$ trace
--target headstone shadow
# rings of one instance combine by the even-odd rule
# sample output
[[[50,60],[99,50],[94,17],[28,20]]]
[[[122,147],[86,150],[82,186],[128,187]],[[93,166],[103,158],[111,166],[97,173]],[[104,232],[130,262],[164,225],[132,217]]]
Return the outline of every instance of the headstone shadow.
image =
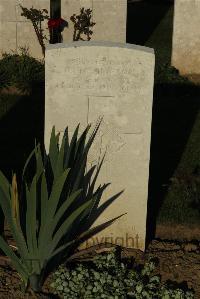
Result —
[[[152,1],[145,1],[131,2],[127,4],[127,29],[126,42],[133,44],[144,45],[163,18],[170,8],[172,4],[169,0],[164,2],[162,1],[150,0]]]
[[[35,139],[39,142],[43,142],[44,128],[44,86],[35,86],[31,95],[29,96],[21,96],[21,98],[16,105],[11,108],[0,120],[0,169],[11,183],[12,176],[12,171],[17,174],[18,186],[21,182],[21,176],[24,165],[30,153],[33,149],[35,144]]]
[[[170,179],[173,175],[179,163],[193,127],[196,116],[199,110],[199,104],[200,88],[196,86],[179,85],[174,84],[170,85],[154,85],[154,96],[152,120],[151,149],[149,184],[148,212],[147,225],[147,242],[155,236],[156,219],[168,189],[170,183]]]

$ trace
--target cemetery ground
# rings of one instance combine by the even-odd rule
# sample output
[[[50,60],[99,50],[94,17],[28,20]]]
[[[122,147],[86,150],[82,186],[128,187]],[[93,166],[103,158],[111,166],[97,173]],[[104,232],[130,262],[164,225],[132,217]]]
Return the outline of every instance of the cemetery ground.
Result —
[[[193,172],[198,165],[198,158],[200,143],[198,134],[200,127],[199,98],[200,93],[199,86],[179,77],[174,70],[167,67],[163,71],[168,72],[169,80],[164,82],[155,81],[153,107],[151,153],[149,185],[148,219],[147,224],[147,238],[151,240],[144,255],[131,249],[123,250],[123,256],[135,256],[137,263],[143,263],[150,255],[159,258],[159,264],[155,272],[160,274],[163,281],[175,281],[183,285],[187,282],[188,286],[196,291],[196,298],[200,298],[200,241],[200,207],[198,183],[198,173]],[[1,168],[7,176],[11,176],[10,168],[15,169],[19,175],[27,156],[34,146],[34,137],[41,141],[43,137],[44,93],[44,82],[38,82],[29,94],[22,93],[13,87],[3,91],[0,98],[1,104],[0,134],[1,154]],[[0,287],[1,298],[25,298],[20,288],[19,278],[4,255],[0,257],[1,264]],[[93,249],[80,255],[80,260],[94,255],[97,251]],[[45,283],[44,290],[47,294],[54,292],[49,286],[50,276]],[[15,245],[7,228],[5,234],[11,244]],[[29,293],[27,298],[35,298],[35,294]],[[178,177],[178,181],[169,179]],[[173,76],[173,82],[170,81]]]
[[[147,249],[145,253],[129,249],[122,249],[122,257],[133,256],[138,263],[143,263],[150,256],[158,257],[159,263],[155,272],[161,275],[163,282],[168,280],[179,283],[183,286],[186,284],[195,290],[195,299],[200,298],[200,203],[199,162],[200,141],[199,137],[200,125],[200,111],[199,107],[200,89],[197,77],[195,85],[179,76],[176,70],[170,67],[166,62],[170,58],[165,46],[161,50],[154,45],[162,45],[157,41],[161,39],[165,45],[168,35],[159,34],[159,29],[166,24],[166,17],[146,44],[146,46],[155,47],[157,55],[156,75],[155,79],[152,122],[151,151],[149,182],[148,216],[147,223]],[[13,86],[0,93],[0,152],[1,156],[0,167],[7,177],[11,178],[11,169],[16,170],[18,176],[22,175],[21,170],[27,157],[34,145],[35,137],[39,141],[43,141],[44,118],[44,82],[37,82],[27,94],[21,92]],[[0,261],[0,298],[37,298],[31,291],[24,297],[20,285],[20,279],[7,258],[1,254]],[[85,251],[79,257],[80,261],[90,258],[102,250],[96,247]],[[47,294],[51,293],[51,298],[58,298],[52,294],[53,290],[49,285],[51,280],[51,275],[45,283],[43,291]],[[5,230],[5,236],[10,244],[16,246],[6,225]],[[167,17],[170,18],[170,10]]]

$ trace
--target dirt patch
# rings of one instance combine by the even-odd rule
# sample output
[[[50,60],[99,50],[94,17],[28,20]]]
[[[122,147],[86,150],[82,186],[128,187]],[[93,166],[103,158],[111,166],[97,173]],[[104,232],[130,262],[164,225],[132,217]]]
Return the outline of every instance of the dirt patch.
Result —
[[[127,249],[122,249],[121,258],[133,256],[137,262],[143,264],[150,256],[158,259],[159,263],[155,271],[155,274],[160,274],[163,282],[168,280],[186,285],[190,288],[194,289],[195,293],[195,299],[200,299],[200,242],[176,242],[157,240],[153,240],[148,247],[145,254],[139,250]],[[0,256],[0,298],[5,299],[40,298],[55,298],[52,293],[52,290],[50,286],[51,276],[49,276],[44,285],[43,290],[46,295],[41,295],[37,297],[30,291],[25,295],[22,292],[20,286],[20,279],[17,273],[12,269],[8,260]],[[85,260],[90,259],[98,253],[111,250],[112,246],[105,246],[93,247],[78,253],[77,252],[76,260]],[[52,294],[47,297],[47,296],[50,292]]]
[[[32,290],[29,289],[26,293],[26,294],[23,293],[22,288],[22,283],[20,277],[19,277],[17,272],[6,262],[5,261],[3,266],[3,263],[2,259],[1,257],[0,268],[0,298],[3,299],[34,299],[39,298],[43,299],[52,298],[60,298],[51,294],[52,290],[49,285],[51,280],[50,275],[48,278],[45,282],[44,286],[43,287],[43,294],[35,295]]]
[[[165,224],[160,224],[156,226],[155,238],[156,237],[157,239],[168,240],[187,241],[200,240],[200,226],[194,225],[185,225]]]
[[[0,94],[13,95],[29,95],[29,92],[27,91],[23,91],[18,88],[14,86],[9,86],[11,87],[3,88],[1,89]]]
[[[199,299],[200,297],[200,248],[199,243],[175,243],[164,241],[158,241],[154,240],[150,245],[146,253],[146,257],[151,256],[158,258],[159,262],[156,272],[161,275],[163,282],[168,280],[172,281],[186,285],[190,288],[194,289],[195,293],[195,299]]]

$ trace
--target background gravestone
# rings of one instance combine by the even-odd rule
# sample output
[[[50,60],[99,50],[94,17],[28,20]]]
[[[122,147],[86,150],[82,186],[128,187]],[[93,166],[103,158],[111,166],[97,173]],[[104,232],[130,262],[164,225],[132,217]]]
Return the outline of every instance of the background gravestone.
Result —
[[[62,34],[63,36],[63,42],[71,42],[73,39],[73,31],[74,33],[73,24],[70,20],[70,18],[73,14],[80,15],[80,10],[83,6],[85,9],[92,8],[92,17],[91,22],[97,23],[90,29],[94,32],[91,37],[91,41],[104,41],[121,42],[126,43],[126,28],[127,6],[127,0],[73,0],[61,0],[61,13],[63,18],[68,21],[69,27],[64,30]]]
[[[39,59],[43,58],[42,50],[31,22],[25,17],[21,15],[22,11],[19,5],[20,4],[24,7],[29,9],[32,7],[40,10],[43,9],[48,9],[48,15],[52,15],[52,17],[58,17],[61,11],[61,17],[69,23],[69,28],[65,28],[62,34],[63,38],[63,42],[68,42],[73,40],[74,24],[70,21],[70,17],[74,14],[79,15],[81,7],[92,9],[92,19],[96,24],[92,29],[94,32],[91,38],[95,41],[105,41],[126,42],[126,27],[127,5],[127,0],[101,0],[59,0],[57,3],[57,13],[50,13],[50,2],[51,4],[51,11],[55,4],[50,0],[0,0],[0,58],[2,57],[2,53],[6,52],[10,53],[12,50],[16,52],[22,47],[29,47],[29,52],[32,57]],[[44,29],[44,34],[47,38],[47,40],[43,40],[46,46],[49,42],[49,32],[46,18],[42,24],[42,29]]]
[[[6,52],[10,53],[12,51],[18,51],[20,47],[25,47],[29,46],[29,51],[30,55],[38,59],[43,58],[42,50],[38,40],[32,24],[30,20],[23,16],[21,16],[22,10],[19,4],[26,8],[30,9],[32,7],[38,9],[47,9],[49,16],[50,8],[50,0],[1,0],[0,3],[0,57],[2,56],[2,52]],[[46,35],[47,39],[49,38],[49,32],[47,26],[47,20],[41,23],[44,30],[44,35]],[[48,40],[44,40],[45,44],[47,44]]]
[[[200,74],[200,54],[199,56],[200,48],[200,0],[189,0],[191,1],[183,0],[175,0],[174,15],[173,35],[172,58],[172,65],[178,69],[182,75],[187,74]]]
[[[103,116],[103,121],[89,153],[88,160],[89,166],[96,164],[97,160],[107,150],[105,161],[100,172],[96,187],[100,184],[112,182],[110,186],[104,192],[101,201],[105,200],[125,189],[124,193],[107,209],[95,224],[98,224],[124,213],[128,213],[108,228],[89,241],[85,246],[89,246],[101,242],[109,242],[128,247],[133,247],[144,249],[145,243],[148,185],[152,107],[154,70],[154,55],[152,49],[133,45],[107,42],[75,42],[67,44],[48,45],[45,60],[45,82],[46,86],[45,95],[45,146],[48,151],[51,129],[54,124],[57,132],[63,132],[67,125],[71,135],[80,121],[80,132],[82,132],[89,122],[95,124],[99,116]]]

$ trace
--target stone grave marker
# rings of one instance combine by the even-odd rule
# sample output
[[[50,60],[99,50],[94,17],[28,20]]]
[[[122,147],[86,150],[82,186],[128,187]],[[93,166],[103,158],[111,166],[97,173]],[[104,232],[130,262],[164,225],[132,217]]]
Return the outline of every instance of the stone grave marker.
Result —
[[[12,53],[11,51],[17,52],[18,50],[19,54],[20,47],[29,47],[29,51],[30,55],[38,59],[42,59],[43,57],[42,50],[37,38],[35,31],[33,27],[32,22],[25,17],[21,16],[22,10],[19,5],[29,9],[33,6],[35,8],[39,10],[44,9],[48,9],[48,15],[50,15],[50,0],[1,0],[0,3],[0,58],[2,57],[2,53],[6,52],[8,53]],[[44,31],[44,35],[49,39],[49,32],[47,26],[47,19],[42,24],[42,28]],[[45,46],[48,42],[48,40],[44,40]]]
[[[200,75],[200,25],[200,0],[176,0],[174,6],[173,36],[172,45],[172,53],[171,64],[179,70],[181,75]]]
[[[111,183],[104,192],[100,203],[123,190],[125,190],[106,210],[94,224],[100,224],[121,214],[127,213],[113,224],[86,242],[82,247],[88,247],[95,244],[107,242],[121,245],[127,247],[139,248],[144,250],[145,246],[146,223],[148,188],[152,108],[154,73],[154,53],[152,49],[135,45],[106,42],[74,42],[69,44],[49,45],[46,50],[45,65],[45,145],[48,153],[50,134],[54,124],[57,131],[62,133],[68,125],[70,138],[76,127],[80,121],[80,133],[90,123],[95,125],[98,118],[103,116],[103,120],[88,156],[88,166],[96,164],[99,158],[107,151],[96,185],[107,183]]]
[[[85,9],[92,8],[92,17],[91,21],[96,23],[94,27],[90,29],[94,32],[91,36],[91,41],[104,41],[121,42],[126,43],[126,27],[127,5],[127,0],[72,0],[61,0],[61,7],[62,17],[69,22],[69,28],[65,29],[62,34],[63,36],[63,42],[71,42],[73,39],[73,24],[70,20],[71,15],[75,14],[78,15],[80,14],[80,10],[83,6]]]

